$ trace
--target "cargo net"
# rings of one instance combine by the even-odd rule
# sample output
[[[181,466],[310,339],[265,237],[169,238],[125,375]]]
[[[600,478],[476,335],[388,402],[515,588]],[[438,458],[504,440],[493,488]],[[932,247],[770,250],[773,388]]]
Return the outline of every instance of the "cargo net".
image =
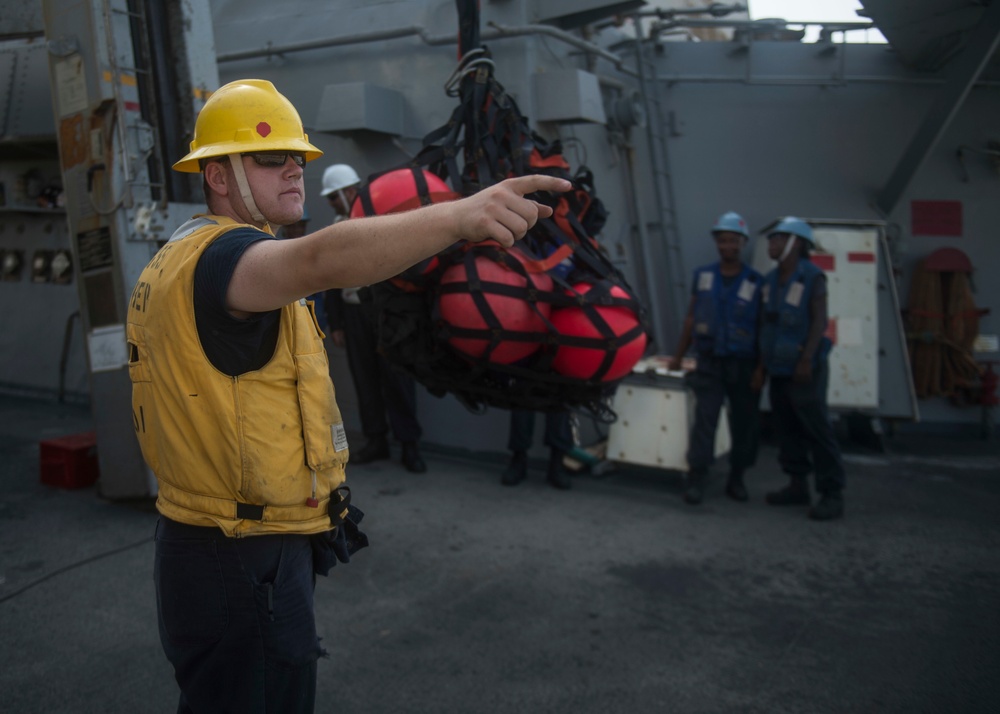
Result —
[[[537,173],[569,178],[574,188],[565,194],[534,194],[529,197],[554,209],[553,217],[541,219],[524,238],[508,250],[491,241],[477,244],[460,243],[365,291],[379,311],[379,350],[390,362],[407,372],[438,397],[450,393],[477,414],[489,406],[547,411],[578,410],[607,423],[616,417],[607,404],[616,387],[645,352],[649,342],[646,312],[630,286],[594,238],[606,221],[607,213],[595,194],[591,172],[583,168],[572,176],[558,141],[549,143],[531,131],[513,100],[494,78],[488,51],[482,47],[465,55],[446,90],[462,98],[447,124],[425,136],[423,149],[409,164],[368,178],[352,208],[352,216],[386,214],[468,195],[509,177]]]

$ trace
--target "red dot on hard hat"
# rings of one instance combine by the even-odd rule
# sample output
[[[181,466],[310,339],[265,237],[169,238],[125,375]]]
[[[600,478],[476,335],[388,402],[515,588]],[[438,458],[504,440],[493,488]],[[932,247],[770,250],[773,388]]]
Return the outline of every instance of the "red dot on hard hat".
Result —
[[[563,375],[585,380],[593,379],[601,366],[609,348],[605,346],[593,348],[561,345],[552,361],[553,370]],[[568,307],[554,310],[550,319],[559,334],[605,341],[602,334],[584,309],[577,307]],[[601,377],[601,381],[614,381],[627,375],[643,355],[648,340],[644,331],[625,344],[615,349],[615,354],[607,372]],[[627,307],[598,305],[593,308],[604,320],[616,336],[624,335],[639,324],[636,314]],[[628,294],[617,285],[610,290],[611,297],[628,298]],[[592,286],[588,284],[579,284],[572,287],[577,293],[583,295],[590,291]]]
[[[266,122],[260,122],[256,127],[256,132],[262,137],[267,137],[271,133],[271,129],[270,125]]]

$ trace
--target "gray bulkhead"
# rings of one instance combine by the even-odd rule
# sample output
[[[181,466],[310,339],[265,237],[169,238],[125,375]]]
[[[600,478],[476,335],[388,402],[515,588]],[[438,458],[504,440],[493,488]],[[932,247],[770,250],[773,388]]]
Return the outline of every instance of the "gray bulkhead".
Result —
[[[1000,98],[996,68],[988,65],[888,216],[873,205],[946,82],[945,70],[919,71],[908,67],[888,45],[784,41],[663,41],[645,48],[641,68],[630,35],[612,26],[582,34],[577,27],[560,27],[560,13],[581,4],[508,0],[481,2],[483,39],[497,64],[496,76],[542,136],[561,139],[573,170],[584,164],[594,172],[597,193],[611,213],[600,239],[653,308],[658,353],[672,353],[688,294],[691,270],[715,258],[708,229],[721,211],[739,210],[756,232],[786,213],[831,220],[884,222],[901,301],[905,305],[914,264],[939,246],[961,247],[975,264],[976,304],[994,310],[981,321],[981,333],[996,334],[1000,287],[989,271],[1000,262],[1000,243],[993,237],[1000,218],[996,198],[1000,172],[993,156],[958,149],[996,142]],[[455,102],[443,90],[456,62],[457,17],[453,0],[343,0],[334,3],[215,0],[209,4],[215,45],[202,48],[217,59],[220,83],[251,76],[271,80],[298,108],[311,140],[327,154],[306,168],[307,202],[314,226],[334,216],[318,194],[323,168],[334,161],[353,164],[362,176],[400,163],[419,150],[421,137],[447,120]],[[0,0],[1,29],[0,71],[0,179],[5,184],[6,204],[0,206],[0,252],[19,252],[28,262],[37,250],[68,250],[71,244],[58,209],[17,206],[14,194],[34,163],[44,180],[59,171],[50,97],[36,85],[48,79],[40,14],[26,11],[19,2]],[[17,278],[0,282],[0,387],[85,398],[89,390],[84,340],[71,316],[79,307],[75,286],[31,279],[30,263]],[[473,420],[451,397],[440,400],[422,392],[419,405],[426,441],[454,448],[502,452],[507,442],[507,414],[495,409]],[[960,239],[912,235],[910,206],[913,200],[961,201],[964,225]],[[978,422],[980,413],[931,398],[920,403],[921,418],[929,422]],[[347,420],[357,416],[343,354],[332,357]],[[391,122],[376,112],[388,105],[399,114]],[[604,117],[592,106],[596,85]],[[351,112],[337,106],[339,97],[349,97]]]

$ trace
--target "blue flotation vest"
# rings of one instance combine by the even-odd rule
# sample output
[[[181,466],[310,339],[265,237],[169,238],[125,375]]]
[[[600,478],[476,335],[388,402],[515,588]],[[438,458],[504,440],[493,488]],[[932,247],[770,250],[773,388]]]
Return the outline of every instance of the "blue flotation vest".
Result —
[[[696,351],[702,356],[755,358],[757,346],[757,327],[762,277],[748,266],[744,266],[740,274],[726,286],[718,263],[698,268],[694,273],[693,283],[695,290],[693,339]]]
[[[762,297],[764,316],[760,337],[760,347],[764,365],[769,374],[777,376],[792,376],[810,331],[810,303],[816,281],[824,272],[807,259],[801,259],[785,285],[779,285],[777,267],[765,277]],[[814,366],[827,356],[831,347],[831,341],[824,335],[814,355]]]

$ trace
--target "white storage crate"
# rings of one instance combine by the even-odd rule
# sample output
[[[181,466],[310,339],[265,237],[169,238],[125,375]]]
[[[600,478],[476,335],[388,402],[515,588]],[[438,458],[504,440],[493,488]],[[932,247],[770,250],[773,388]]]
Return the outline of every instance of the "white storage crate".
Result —
[[[625,379],[618,389],[612,405],[619,418],[610,426],[607,453],[608,460],[687,472],[688,468],[686,457],[690,432],[694,419],[695,396],[683,381],[683,372],[670,372],[665,369],[667,357],[652,357],[641,361],[636,367],[633,375]],[[732,444],[725,407],[720,415],[715,442],[715,457],[727,454]]]

